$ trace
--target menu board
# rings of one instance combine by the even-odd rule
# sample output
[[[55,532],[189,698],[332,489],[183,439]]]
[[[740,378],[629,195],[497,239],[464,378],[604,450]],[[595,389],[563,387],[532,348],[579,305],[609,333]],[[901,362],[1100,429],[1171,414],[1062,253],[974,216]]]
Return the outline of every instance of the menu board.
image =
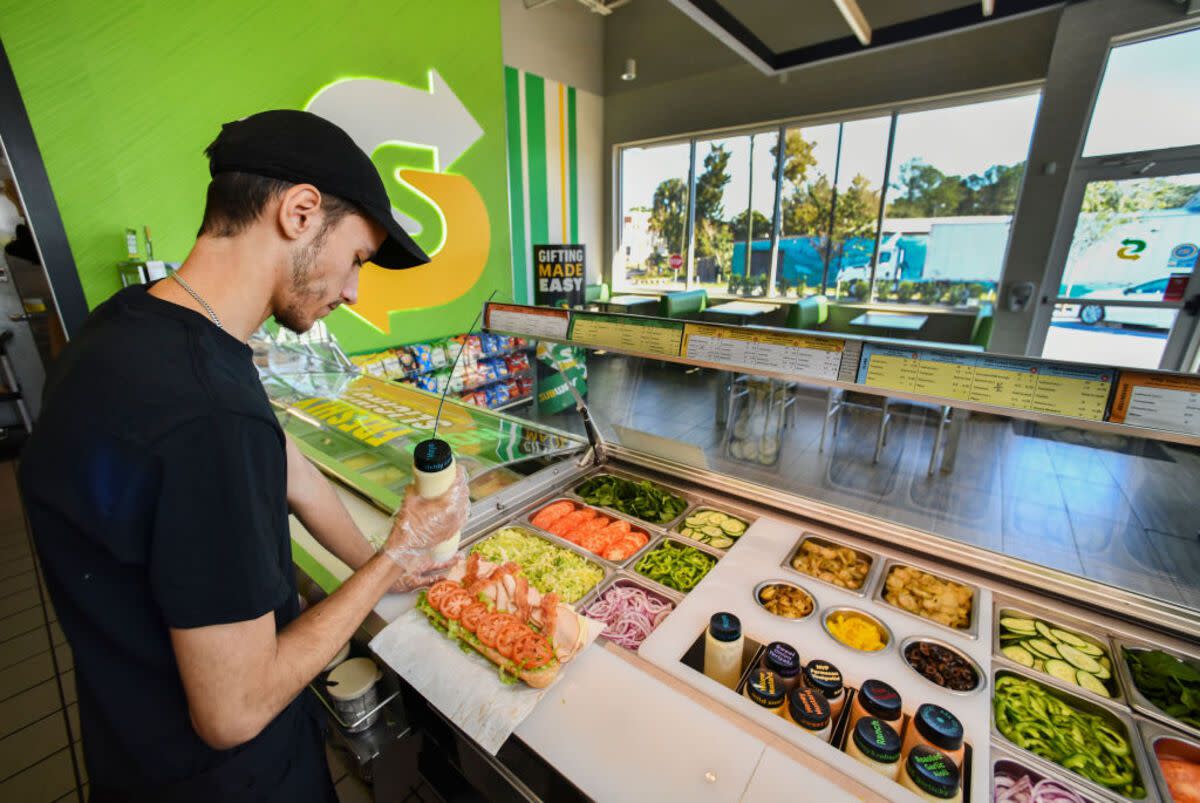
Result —
[[[1102,420],[1112,384],[1112,371],[1108,369],[1048,363],[967,353],[940,352],[869,344],[864,345],[857,382],[867,386],[1091,420]]]
[[[678,357],[683,329],[683,321],[642,317],[609,315],[605,314],[574,312],[568,336],[571,341],[585,346],[645,354]]]
[[[1173,376],[1121,371],[1110,417],[1112,422],[1200,436],[1200,378],[1180,376]]]
[[[736,329],[702,324],[688,323],[684,328],[682,356],[695,360],[739,367],[752,371],[770,371],[837,381],[845,344],[845,340],[742,328]]]
[[[506,332],[537,339],[541,338],[559,341],[566,340],[570,315],[569,310],[489,303],[485,325],[491,330]]]

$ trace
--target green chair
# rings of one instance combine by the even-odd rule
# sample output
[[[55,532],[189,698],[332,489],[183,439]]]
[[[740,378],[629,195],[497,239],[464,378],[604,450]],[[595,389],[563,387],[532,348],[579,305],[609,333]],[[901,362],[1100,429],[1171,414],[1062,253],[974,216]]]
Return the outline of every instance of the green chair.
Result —
[[[668,318],[678,318],[694,320],[699,318],[699,314],[707,307],[707,291],[702,289],[697,290],[672,292],[662,295],[660,303],[660,316]]]
[[[970,340],[970,344],[986,349],[990,341],[995,319],[993,304],[985,303],[980,306],[974,322]]]
[[[828,320],[829,307],[827,298],[822,295],[815,295],[800,300],[790,307],[786,321],[786,327],[796,329],[817,329]]]
[[[585,286],[585,304],[597,304],[607,302],[610,298],[610,293],[608,283],[600,283],[598,284],[589,284]]]

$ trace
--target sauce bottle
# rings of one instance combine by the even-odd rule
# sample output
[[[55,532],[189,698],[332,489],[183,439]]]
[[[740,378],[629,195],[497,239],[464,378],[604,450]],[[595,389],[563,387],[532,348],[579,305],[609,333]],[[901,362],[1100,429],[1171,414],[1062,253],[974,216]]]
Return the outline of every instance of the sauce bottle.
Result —
[[[867,716],[859,719],[850,732],[845,751],[849,755],[879,774],[892,780],[896,780],[900,769],[900,738],[892,726],[878,718]]]
[[[945,801],[962,802],[961,776],[958,766],[947,755],[936,749],[922,744],[914,747],[908,754],[899,778],[900,784],[914,793],[923,800],[936,802]]]
[[[831,734],[831,719],[829,702],[819,691],[806,688],[797,688],[789,691],[787,695],[787,705],[784,716],[821,740],[828,742]]]
[[[847,697],[844,688],[842,675],[836,667],[827,661],[819,660],[812,660],[804,667],[804,682],[806,686],[819,692],[829,701],[832,721],[836,721],[844,706]]]
[[[784,716],[784,708],[786,697],[786,693],[781,680],[777,674],[768,670],[759,669],[752,672],[748,679],[743,692],[746,697],[763,709],[779,716]]]
[[[769,644],[763,653],[760,663],[760,669],[775,672],[780,678],[786,691],[790,691],[799,685],[800,671],[800,661],[798,652],[791,646],[783,642],[776,641]]]
[[[447,492],[454,482],[456,475],[456,464],[450,445],[441,439],[430,438],[418,443],[414,449],[413,460],[414,477],[418,494],[424,499],[434,499]],[[435,563],[442,563],[450,559],[458,549],[461,535],[456,532],[453,536],[435,546],[432,551],[432,558]]]
[[[906,726],[902,753],[907,756],[917,745],[924,745],[945,754],[957,767],[961,767],[964,756],[964,729],[961,723],[953,713],[938,705],[926,703],[921,705]]]
[[[887,683],[879,680],[869,679],[862,684],[851,706],[849,727],[854,728],[858,720],[864,717],[874,717],[892,725],[893,729],[899,729],[902,715],[902,702],[899,693]]]
[[[719,612],[712,615],[705,639],[704,666],[704,674],[731,689],[736,689],[741,672],[743,657],[744,641],[740,620],[733,613]]]

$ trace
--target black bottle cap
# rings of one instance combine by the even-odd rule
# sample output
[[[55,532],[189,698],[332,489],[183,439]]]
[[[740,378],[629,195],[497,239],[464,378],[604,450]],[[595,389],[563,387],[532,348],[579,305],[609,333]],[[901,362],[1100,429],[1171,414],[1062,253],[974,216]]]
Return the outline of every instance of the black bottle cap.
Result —
[[[859,691],[859,699],[863,708],[867,714],[889,722],[900,719],[902,702],[899,693],[888,684],[879,680],[871,679],[864,682]]]
[[[797,688],[788,693],[788,702],[789,712],[794,722],[809,730],[819,731],[829,725],[831,712],[828,700],[818,691],[806,688]]]
[[[776,673],[766,670],[758,670],[751,673],[746,685],[746,696],[761,707],[776,708],[784,704],[786,691],[781,678]]]
[[[450,445],[441,439],[431,438],[418,443],[414,449],[414,466],[417,470],[427,473],[436,473],[449,467],[453,461],[453,455]]]
[[[826,661],[820,660],[812,660],[805,666],[804,674],[807,685],[821,692],[827,699],[835,700],[843,694],[844,689],[842,676],[838,668]]]
[[[894,764],[900,760],[901,740],[895,729],[886,722],[874,717],[861,717],[855,724],[853,735],[854,744],[863,754],[874,761],[886,764]]]
[[[733,614],[726,612],[713,613],[710,619],[709,631],[714,638],[723,642],[732,642],[740,638],[742,633],[740,620]]]
[[[938,705],[928,703],[920,705],[913,720],[919,734],[928,742],[940,749],[949,752],[957,751],[963,745],[964,731],[962,724],[954,714]]]
[[[911,749],[905,763],[905,771],[916,786],[934,798],[943,799],[952,799],[960,789],[960,771],[953,761],[942,752],[926,745],[918,744]]]
[[[800,671],[800,661],[798,652],[791,646],[783,642],[776,641],[769,644],[764,654],[764,660],[765,668],[775,672],[785,679],[797,676]]]

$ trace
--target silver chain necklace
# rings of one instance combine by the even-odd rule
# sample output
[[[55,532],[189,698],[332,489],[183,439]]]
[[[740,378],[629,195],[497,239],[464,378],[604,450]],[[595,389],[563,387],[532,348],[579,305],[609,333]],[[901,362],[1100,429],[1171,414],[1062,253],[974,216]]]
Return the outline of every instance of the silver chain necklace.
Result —
[[[170,275],[195,301],[201,305],[216,326],[220,329],[224,329],[219,318],[213,309],[180,275],[177,271],[172,270]]]

